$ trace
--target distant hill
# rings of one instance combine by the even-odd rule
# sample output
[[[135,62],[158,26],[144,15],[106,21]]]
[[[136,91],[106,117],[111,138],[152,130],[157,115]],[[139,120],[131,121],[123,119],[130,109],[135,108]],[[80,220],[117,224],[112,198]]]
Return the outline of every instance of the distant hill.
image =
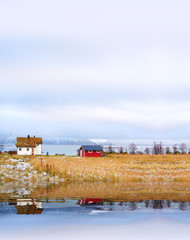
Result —
[[[94,143],[90,140],[86,139],[78,139],[62,138],[64,139],[58,138],[43,138],[43,143],[47,145],[78,145],[87,144],[91,144]],[[4,145],[9,144],[11,143],[12,145],[16,144],[16,138],[12,138],[10,143],[10,141],[9,138],[0,138],[0,145],[2,144]]]

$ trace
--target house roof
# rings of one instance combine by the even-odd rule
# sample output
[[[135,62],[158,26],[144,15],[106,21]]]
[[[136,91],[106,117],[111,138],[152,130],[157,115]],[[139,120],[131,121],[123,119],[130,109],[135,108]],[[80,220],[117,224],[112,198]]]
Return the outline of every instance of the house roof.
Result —
[[[38,209],[36,206],[37,205],[26,205],[24,206],[15,206],[17,210],[17,214],[28,214],[26,215],[31,214],[41,214],[43,212],[43,208]]]
[[[36,144],[43,144],[42,138],[40,137],[17,137],[17,139],[16,146],[19,147],[36,147]]]
[[[103,148],[99,145],[82,145],[81,148],[83,148],[84,151],[103,151]]]

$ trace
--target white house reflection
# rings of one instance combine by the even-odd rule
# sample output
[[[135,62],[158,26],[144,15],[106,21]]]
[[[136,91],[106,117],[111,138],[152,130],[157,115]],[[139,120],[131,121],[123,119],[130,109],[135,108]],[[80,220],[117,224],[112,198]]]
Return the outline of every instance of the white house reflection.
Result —
[[[140,211],[149,213],[154,212],[158,210],[163,213],[177,211],[190,211],[190,201],[166,200],[146,200],[128,201],[124,201],[120,198],[118,202],[111,199],[95,198],[86,198],[70,199],[72,198],[64,199],[28,199],[21,199],[13,198],[9,199],[0,201],[0,215],[3,214],[35,215],[40,215],[47,216],[48,214],[52,214],[56,213],[63,214],[89,214],[96,213],[93,211],[107,211],[123,212]]]
[[[16,207],[17,211],[17,214],[28,214],[26,215],[33,214],[41,214],[43,212],[42,203],[43,202],[38,202],[33,199],[17,199],[17,203],[15,207]]]

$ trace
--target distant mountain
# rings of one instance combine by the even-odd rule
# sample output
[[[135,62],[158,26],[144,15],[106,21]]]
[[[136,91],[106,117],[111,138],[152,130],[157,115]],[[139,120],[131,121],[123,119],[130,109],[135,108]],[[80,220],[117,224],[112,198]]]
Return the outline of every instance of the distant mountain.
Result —
[[[66,139],[68,138],[62,139],[55,139],[51,138],[53,139],[44,138],[43,141],[44,144],[49,145],[77,145],[88,144],[92,144],[92,142],[90,140],[86,139]]]
[[[88,144],[92,144],[93,142],[87,139],[75,139],[65,138],[61,139],[55,138],[43,138],[43,143],[47,145],[77,145]],[[7,144],[14,144],[12,145],[16,144],[16,138],[12,138],[11,140],[8,138],[0,138],[0,144],[6,145]]]
[[[15,144],[16,143],[16,139],[11,139],[11,143],[9,139],[10,138],[0,138],[0,144],[10,144],[8,143]]]
[[[190,145],[190,139],[181,139],[177,140],[171,139],[158,140],[148,139],[90,139],[70,138],[44,138],[42,135],[43,139],[43,143],[47,145],[80,145],[87,144],[85,145],[92,144],[97,144],[106,146],[110,145],[115,146],[127,146],[131,143],[135,143],[138,146],[153,146],[153,142],[158,142],[156,143],[162,142],[163,146],[169,146],[178,145],[181,143],[186,143],[189,147]],[[11,137],[11,139],[7,137],[0,137],[0,145],[10,145],[8,144],[15,145],[16,143],[16,137]]]

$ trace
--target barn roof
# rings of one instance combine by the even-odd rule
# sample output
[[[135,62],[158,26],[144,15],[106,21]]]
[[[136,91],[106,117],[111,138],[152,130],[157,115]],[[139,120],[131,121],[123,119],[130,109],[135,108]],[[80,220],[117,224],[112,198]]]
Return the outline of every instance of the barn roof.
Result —
[[[103,148],[99,145],[82,145],[81,148],[83,148],[84,151],[103,151]]]
[[[16,146],[19,147],[36,147],[36,144],[43,144],[42,138],[40,137],[17,137],[17,139]]]

